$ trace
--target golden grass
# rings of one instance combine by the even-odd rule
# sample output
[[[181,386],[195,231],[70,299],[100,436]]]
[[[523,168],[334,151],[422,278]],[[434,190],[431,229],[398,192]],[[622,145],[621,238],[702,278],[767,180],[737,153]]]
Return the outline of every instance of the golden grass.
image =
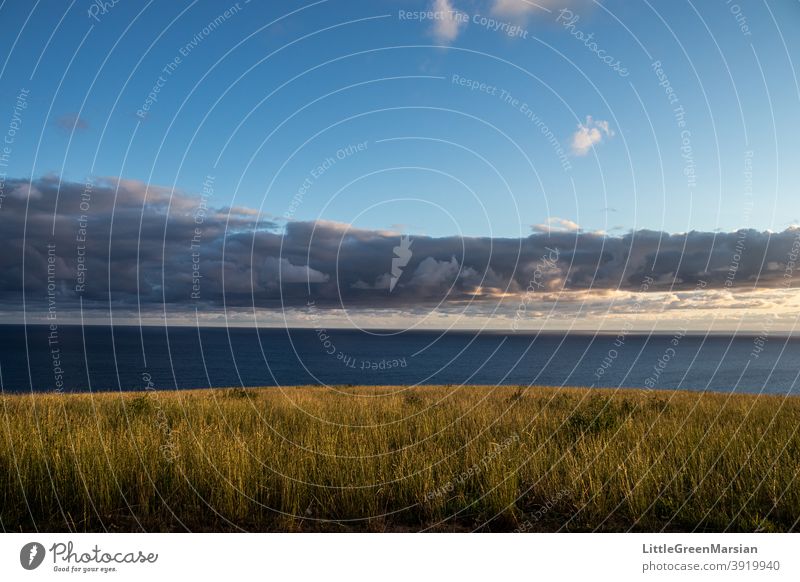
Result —
[[[365,387],[351,388],[298,387],[170,392],[3,396],[0,444],[0,525],[6,531],[177,531],[182,530],[257,531],[467,531],[621,531],[788,531],[796,528],[800,510],[800,438],[800,399],[700,393],[499,387]]]

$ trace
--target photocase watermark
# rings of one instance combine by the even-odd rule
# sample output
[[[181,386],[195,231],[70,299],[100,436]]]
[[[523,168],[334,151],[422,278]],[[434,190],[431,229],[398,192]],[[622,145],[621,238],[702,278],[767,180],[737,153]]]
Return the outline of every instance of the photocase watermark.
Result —
[[[46,553],[44,546],[37,542],[30,542],[23,546],[20,552],[20,565],[26,570],[34,570],[40,566],[45,559]]]
[[[80,574],[107,573],[114,573],[120,571],[119,565],[143,565],[157,563],[160,554],[138,550],[132,551],[106,550],[96,544],[88,549],[78,549],[72,541],[54,543],[48,550],[40,542],[29,542],[21,548],[19,557],[21,568],[30,571],[39,568],[44,562],[48,554],[52,557],[52,571],[62,573]]]
[[[595,381],[600,381],[606,373],[614,364],[620,355],[620,351],[626,345],[627,337],[634,327],[633,317],[629,317],[625,319],[620,330],[615,337],[612,346],[608,351],[594,373]],[[632,314],[636,316],[641,312],[643,307],[641,298],[644,293],[648,292],[651,286],[654,282],[654,278],[647,274],[643,279],[638,290],[637,298],[633,304],[631,310]]]
[[[781,284],[782,289],[788,290],[792,288],[795,272],[798,267],[798,261],[800,258],[800,228],[797,233],[787,254],[787,260]],[[765,348],[767,344],[775,321],[778,317],[777,313],[772,312],[770,317],[765,317],[762,321],[762,328],[757,336],[753,339],[753,346],[750,355],[750,361],[758,359]]]
[[[0,211],[7,195],[6,192],[7,170],[10,161],[18,131],[22,128],[22,115],[24,111],[28,106],[29,89],[21,88],[17,95],[10,120],[5,132],[0,149]]]
[[[201,282],[202,278],[201,265],[201,251],[203,231],[202,227],[205,221],[209,208],[208,204],[209,200],[214,194],[215,175],[207,175],[203,181],[201,198],[193,217],[195,226],[193,230],[190,242],[191,268],[191,287],[190,298],[198,301],[201,297]]]
[[[94,188],[94,181],[89,177],[86,181],[80,198],[79,207],[81,214],[77,219],[78,226],[76,234],[76,261],[75,292],[79,295],[83,294],[86,290],[88,267],[86,259],[89,220],[88,213],[91,208],[92,197]]]
[[[736,276],[739,270],[742,257],[746,248],[746,242],[748,233],[746,228],[749,224],[752,211],[754,207],[753,194],[753,167],[752,163],[754,154],[752,150],[746,150],[745,155],[743,176],[744,182],[744,194],[743,217],[744,228],[740,229],[737,234],[737,241],[734,248],[724,283],[725,288],[729,289],[734,286]]]
[[[685,327],[674,334],[670,339],[669,345],[657,360],[652,369],[651,375],[644,381],[645,387],[651,389],[656,387],[660,379],[662,374],[669,364],[677,355],[677,350],[682,340],[688,332]]]
[[[553,248],[545,247],[546,253],[544,253],[534,267],[533,273],[515,313],[511,326],[513,331],[518,331],[520,322],[527,311],[527,306],[532,302],[537,291],[546,288],[547,283],[544,279],[546,275],[550,275],[558,271],[558,264],[560,253],[559,248]]]
[[[403,269],[407,266],[412,256],[411,246],[413,242],[407,235],[401,237],[399,245],[393,248],[394,257],[391,263],[391,276],[389,288],[391,294],[403,273]]]
[[[568,172],[573,168],[567,153],[551,129],[532,108],[528,103],[517,98],[507,90],[491,84],[478,80],[464,77],[454,73],[451,77],[451,83],[468,89],[473,92],[477,91],[499,99],[503,104],[511,107],[520,113],[535,126],[553,149],[564,171]]]
[[[519,25],[499,20],[479,14],[475,14],[470,21],[475,24],[493,32],[500,32],[511,38],[517,38],[528,39],[528,31],[523,28]]]
[[[562,167],[566,171],[570,171],[572,166],[567,153],[553,132],[540,116],[534,111],[528,103],[519,99],[505,89],[479,81],[454,74],[451,78],[451,83],[467,88],[471,91],[478,91],[497,98],[505,105],[509,106],[518,111],[539,130],[553,149],[557,156]]]
[[[237,2],[218,15],[192,37],[192,39],[178,49],[178,53],[160,69],[160,73],[150,90],[141,106],[136,110],[136,115],[139,119],[143,120],[158,101],[160,92],[164,88],[171,77],[176,73],[183,61],[188,56],[215,31],[223,24],[242,10],[242,4],[248,4],[249,0],[242,2]]]
[[[52,557],[53,571],[68,573],[107,573],[118,572],[118,565],[131,565],[138,564],[143,565],[156,563],[159,557],[159,553],[145,552],[141,550],[131,551],[104,550],[98,545],[88,549],[77,549],[72,541],[54,543],[48,550]]]
[[[643,306],[641,297],[650,290],[655,281],[653,275],[645,275],[638,290],[637,297],[630,310],[631,317],[626,318],[621,329],[617,332],[612,345],[594,372],[595,382],[601,381],[618,359],[626,343],[628,335],[634,328],[634,318],[642,312]],[[649,377],[645,381],[643,386],[647,389],[654,389],[659,382],[662,374],[670,363],[678,354],[677,350],[682,340],[688,333],[689,322],[684,320],[684,325],[673,334],[668,345],[653,366]],[[705,280],[699,280],[693,292],[699,292],[707,288],[708,284]]]
[[[656,60],[651,63],[651,68],[658,80],[660,85],[664,90],[669,103],[673,108],[673,114],[676,125],[680,132],[680,146],[681,156],[684,162],[683,173],[687,180],[687,188],[691,190],[695,188],[697,179],[691,130],[687,127],[686,112],[665,71],[660,60]]]
[[[568,495],[572,494],[572,488],[565,488],[560,491],[554,496],[546,501],[544,505],[543,505],[519,526],[513,533],[524,533],[532,530],[535,524],[539,521],[551,510],[556,506],[559,501]]]
[[[423,22],[428,21],[432,22],[441,21],[453,21],[464,24],[469,23],[469,17],[466,13],[456,10],[438,10],[416,11],[401,10],[398,10],[398,20],[405,21],[412,21]]]
[[[357,143],[348,145],[338,149],[333,155],[327,157],[321,161],[313,168],[309,172],[294,195],[289,206],[282,216],[286,220],[291,220],[314,184],[317,181],[338,163],[358,153],[363,152],[368,149],[369,142],[367,141]]]
[[[57,258],[55,242],[47,243],[46,277],[47,281],[46,292],[46,319],[48,323],[47,334],[48,347],[50,351],[50,357],[55,391],[60,394],[64,389],[64,371],[62,365],[62,356],[59,335],[57,304],[57,295],[58,287],[56,275]]]
[[[743,194],[745,199],[744,208],[744,216],[745,220],[749,225],[750,215],[754,206],[754,202],[753,198],[754,194],[753,167],[754,151],[749,149],[744,152],[743,186]]]
[[[319,324],[321,320],[317,312],[316,303],[312,300],[307,300],[307,306],[311,315],[311,319],[317,324],[314,329],[316,335],[324,352],[328,355],[333,357],[345,367],[365,371],[376,371],[380,372],[398,368],[406,368],[408,365],[406,357],[395,357],[376,359],[371,359],[355,356],[338,349],[331,335],[327,329]]]
[[[418,11],[398,10],[398,20],[403,21],[428,22],[445,22],[452,23],[457,26],[464,26],[471,23],[493,32],[499,32],[511,38],[518,38],[527,39],[529,34],[522,26],[479,14],[470,15],[458,10],[436,10]]]
[[[164,443],[158,447],[161,452],[163,457],[167,463],[171,463],[177,458],[177,454],[171,427],[169,420],[158,399],[154,396],[156,412],[156,422],[157,428],[161,431],[164,436]],[[144,371],[141,376],[145,387],[146,397],[156,393],[155,385],[149,372]]]
[[[88,17],[98,23],[102,20],[100,17],[108,14],[115,6],[121,2],[121,0],[94,0],[90,5],[87,11]]]
[[[678,354],[678,349],[683,339],[688,333],[689,321],[684,318],[684,324],[670,339],[669,344],[653,366],[650,376],[644,382],[645,388],[654,390],[660,381],[662,374]],[[695,293],[705,290],[708,286],[707,281],[700,279],[697,283],[694,290]]]
[[[329,332],[322,323],[315,300],[308,298],[306,305],[311,320],[323,351],[328,355],[333,357],[343,366],[364,371],[381,371],[398,367],[407,367],[406,358],[386,358],[379,360],[373,360],[358,357],[340,350],[336,346]],[[297,211],[303,203],[314,185],[340,163],[355,155],[365,152],[370,147],[367,140],[345,145],[318,162],[310,169],[295,193],[289,205],[283,214],[283,219],[287,221],[293,220]]]
[[[568,8],[564,8],[559,11],[556,22],[560,24],[575,38],[584,44],[584,46],[597,56],[599,60],[607,65],[621,77],[627,77],[630,73],[620,60],[611,55],[607,54],[606,50],[600,47],[594,38],[594,33],[586,33],[575,26],[580,21],[580,15],[576,14]]]
[[[456,485],[462,484],[483,471],[496,459],[515,443],[519,442],[519,435],[513,434],[499,443],[495,443],[493,450],[483,456],[478,462],[474,464],[444,485],[434,490],[427,493],[424,498],[424,502],[429,502],[434,499],[441,497],[455,490]]]
[[[728,269],[724,283],[724,287],[729,289],[733,287],[735,283],[735,278],[740,266],[741,260],[746,246],[747,230],[741,229],[737,234],[737,240]]]
[[[734,18],[737,25],[740,31],[743,36],[753,36],[749,26],[748,21],[740,5],[732,0],[725,0],[725,3],[728,7],[730,13]]]
[[[451,83],[463,87],[467,88],[471,91],[477,91],[488,95],[498,97],[503,91],[498,87],[479,80],[472,79],[464,77],[458,74],[453,74],[451,77]]]

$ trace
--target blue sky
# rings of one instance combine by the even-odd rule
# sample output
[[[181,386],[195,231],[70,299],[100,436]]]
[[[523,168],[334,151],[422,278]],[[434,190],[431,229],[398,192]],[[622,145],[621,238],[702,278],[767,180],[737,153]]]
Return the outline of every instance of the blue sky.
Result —
[[[10,117],[20,88],[31,91],[7,170],[8,177],[32,177],[55,174],[81,183],[87,176],[121,176],[199,194],[206,176],[215,176],[214,204],[257,208],[267,217],[337,221],[372,229],[395,229],[418,234],[516,237],[529,234],[533,225],[578,223],[584,230],[616,233],[642,228],[679,232],[692,230],[783,229],[800,219],[800,199],[797,195],[800,114],[794,67],[800,56],[791,25],[800,17],[800,3],[787,1],[771,3],[681,2],[540,2],[541,8],[510,0],[431,2],[241,2],[207,34],[202,30],[233,5],[225,2],[121,2],[102,11],[90,2],[5,2],[0,10],[7,33],[0,40],[0,54],[10,55],[2,67],[0,94],[3,117]],[[463,12],[466,25],[402,18],[401,13],[444,8]],[[625,66],[627,77],[611,69],[579,38],[592,33],[599,49]],[[578,124],[600,139],[585,151],[573,149]],[[161,74],[166,80],[143,120],[136,116]],[[671,104],[652,63],[658,60],[678,100]],[[752,209],[747,204],[745,167],[752,162]],[[489,87],[472,90],[453,81],[454,75]],[[682,156],[682,130],[689,130],[690,160]],[[686,126],[678,127],[674,107],[683,106]],[[336,160],[315,177],[311,172],[330,157]],[[162,70],[178,56],[181,61],[170,75]],[[684,173],[689,163],[697,175],[693,185]],[[507,26],[492,30],[483,17]],[[306,178],[312,183],[296,200]],[[513,38],[502,31],[519,26]],[[345,148],[365,143],[355,154]]]

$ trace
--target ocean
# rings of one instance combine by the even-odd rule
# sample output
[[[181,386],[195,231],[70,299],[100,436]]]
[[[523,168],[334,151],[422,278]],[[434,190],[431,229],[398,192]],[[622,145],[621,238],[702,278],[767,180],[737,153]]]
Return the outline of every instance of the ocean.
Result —
[[[353,385],[483,384],[577,386],[605,389],[621,387],[797,395],[800,370],[800,338],[785,337],[666,335],[599,335],[595,334],[401,331],[161,327],[59,326],[55,334],[46,326],[1,325],[0,330],[0,385],[4,392],[68,392],[198,388],[244,386],[282,386],[316,384]]]

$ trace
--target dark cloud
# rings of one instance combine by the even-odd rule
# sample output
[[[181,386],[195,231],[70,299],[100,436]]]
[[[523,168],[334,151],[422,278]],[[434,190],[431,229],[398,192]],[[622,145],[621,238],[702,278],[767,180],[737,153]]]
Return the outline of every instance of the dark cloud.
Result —
[[[23,292],[29,308],[45,305],[49,282],[54,286],[60,307],[75,306],[81,296],[85,307],[180,305],[274,308],[304,306],[310,298],[320,307],[413,309],[422,305],[456,306],[472,302],[490,303],[505,294],[522,294],[532,288],[552,293],[564,290],[603,293],[613,290],[638,291],[648,281],[647,291],[688,291],[703,281],[709,290],[797,287],[791,270],[800,244],[800,229],[793,227],[777,234],[752,230],[729,233],[692,232],[678,235],[640,229],[620,237],[579,231],[538,232],[521,239],[412,236],[411,257],[390,293],[392,260],[401,235],[392,232],[364,230],[333,222],[291,222],[283,228],[248,208],[212,208],[204,198],[134,181],[109,178],[83,184],[60,181],[56,176],[31,181],[7,180],[0,199],[0,303],[21,309]]]
[[[55,123],[57,127],[69,132],[78,131],[84,131],[90,128],[88,121],[75,113],[71,113],[62,115],[56,119]]]

